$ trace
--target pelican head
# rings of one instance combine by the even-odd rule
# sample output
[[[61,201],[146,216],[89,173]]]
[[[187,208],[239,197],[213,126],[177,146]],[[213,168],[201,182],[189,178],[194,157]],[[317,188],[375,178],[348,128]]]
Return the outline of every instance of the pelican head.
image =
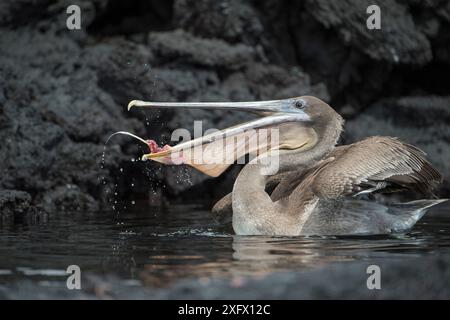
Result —
[[[320,136],[319,131],[335,118],[341,118],[330,106],[318,98],[310,96],[302,96],[293,98],[277,100],[244,102],[150,102],[134,100],[129,103],[128,110],[135,107],[150,108],[171,108],[178,109],[191,108],[212,110],[216,109],[251,112],[260,115],[257,119],[187,141],[174,146],[166,146],[162,148],[155,147],[152,140],[149,145],[152,152],[143,156],[143,160],[149,159],[166,164],[188,164],[211,176],[218,176],[231,164],[236,160],[247,154],[253,154],[259,157],[270,156],[276,151],[279,155],[295,153],[309,149],[316,145]]]

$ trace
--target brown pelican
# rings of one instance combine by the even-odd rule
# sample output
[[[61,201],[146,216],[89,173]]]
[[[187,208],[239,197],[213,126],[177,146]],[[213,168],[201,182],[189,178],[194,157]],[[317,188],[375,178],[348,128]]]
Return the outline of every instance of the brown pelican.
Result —
[[[380,193],[408,190],[430,195],[437,184],[442,182],[442,175],[426,160],[424,151],[391,137],[374,136],[353,144],[336,147],[344,122],[341,116],[325,102],[312,96],[304,96],[289,99],[253,102],[190,102],[184,103],[131,101],[128,107],[187,108],[210,108],[253,111],[261,116],[255,120],[170,147],[159,148],[153,141],[149,144],[152,153],[144,155],[142,159],[150,159],[167,164],[187,164],[211,176],[219,176],[232,162],[220,160],[214,162],[198,161],[199,156],[206,156],[216,160],[224,155],[224,149],[236,159],[251,153],[256,155],[239,173],[231,193],[217,203],[213,210],[217,212],[232,212],[232,223],[235,233],[241,235],[315,235],[382,234],[408,231],[429,208],[447,199],[419,200],[406,203],[386,204],[364,200],[364,196]],[[244,132],[251,132],[250,137],[258,136],[258,132],[269,128],[277,128],[278,136],[276,140],[273,135],[257,145],[250,146],[249,139],[242,139],[237,143],[229,143],[235,138],[243,137]],[[272,160],[277,156],[278,172],[270,174],[263,173],[263,160]],[[201,153],[191,150],[201,147]]]

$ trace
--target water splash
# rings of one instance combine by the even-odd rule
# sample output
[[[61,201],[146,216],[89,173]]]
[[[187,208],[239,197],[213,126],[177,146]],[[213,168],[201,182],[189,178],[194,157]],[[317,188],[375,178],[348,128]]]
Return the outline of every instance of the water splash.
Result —
[[[104,169],[105,167],[105,159],[106,147],[112,137],[119,135],[125,135],[133,138],[143,143],[148,147],[148,145],[147,141],[138,136],[126,131],[119,131],[110,135],[107,139],[104,145],[104,148],[102,156],[101,168]],[[108,194],[112,194],[115,199],[114,201],[110,200],[109,199],[110,204],[112,201],[113,203],[111,207],[113,212],[114,211],[117,215],[120,215],[120,212],[117,199],[118,193],[117,188],[118,190],[118,187],[116,183],[113,188],[113,190],[106,190],[105,193]],[[106,185],[106,179],[103,175],[102,180],[103,185]],[[120,169],[119,167],[120,174],[124,174],[124,170],[122,166]],[[131,160],[132,162],[136,161],[136,159],[132,158]],[[126,210],[127,208],[125,205],[122,209]],[[133,188],[134,184],[132,184]]]

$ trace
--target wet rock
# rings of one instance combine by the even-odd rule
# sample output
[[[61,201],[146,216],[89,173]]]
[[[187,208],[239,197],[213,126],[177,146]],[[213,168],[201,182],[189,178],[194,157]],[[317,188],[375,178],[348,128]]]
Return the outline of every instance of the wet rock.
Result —
[[[68,184],[64,186],[59,186],[53,190],[46,192],[43,198],[43,205],[46,210],[50,212],[73,212],[77,211],[88,212],[93,212],[98,211],[99,207],[99,202],[92,197],[88,194],[82,192],[79,187],[75,185]]]
[[[25,222],[32,222],[30,223],[41,221],[47,219],[47,214],[45,210],[41,207],[37,206],[33,206],[31,203],[32,198],[30,194],[24,191],[14,190],[0,190],[0,225],[8,223],[12,223],[16,221]]]
[[[7,216],[16,214],[21,215],[25,214],[30,207],[31,195],[27,192],[15,190],[0,190],[0,211],[2,216]]]

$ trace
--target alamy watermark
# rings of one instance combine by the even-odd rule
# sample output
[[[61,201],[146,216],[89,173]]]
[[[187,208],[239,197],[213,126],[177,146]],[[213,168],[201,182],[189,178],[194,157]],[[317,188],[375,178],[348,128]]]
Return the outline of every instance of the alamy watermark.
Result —
[[[66,27],[70,30],[80,30],[81,28],[81,10],[79,6],[77,5],[71,5],[67,7],[66,12],[68,16],[66,19]]]
[[[79,266],[77,265],[69,265],[66,271],[67,274],[71,274],[68,277],[66,281],[66,285],[69,290],[75,290],[73,289],[80,290],[81,288],[81,270]]]
[[[381,268],[377,265],[371,265],[367,267],[366,272],[366,273],[371,275],[367,278],[366,285],[369,290],[373,290],[375,289],[380,290],[381,288]]]
[[[376,29],[377,30],[381,29],[381,10],[379,6],[374,4],[369,6],[368,6],[366,10],[366,13],[371,15],[367,18],[366,23],[367,29],[372,30]]]
[[[66,7],[66,13],[68,16],[66,19],[66,27],[70,30],[81,30],[81,8],[77,5],[73,4]],[[369,5],[366,10],[366,13],[370,15],[366,21],[366,25],[367,29],[372,30],[377,30],[381,29],[381,10],[379,6],[375,4]]]

